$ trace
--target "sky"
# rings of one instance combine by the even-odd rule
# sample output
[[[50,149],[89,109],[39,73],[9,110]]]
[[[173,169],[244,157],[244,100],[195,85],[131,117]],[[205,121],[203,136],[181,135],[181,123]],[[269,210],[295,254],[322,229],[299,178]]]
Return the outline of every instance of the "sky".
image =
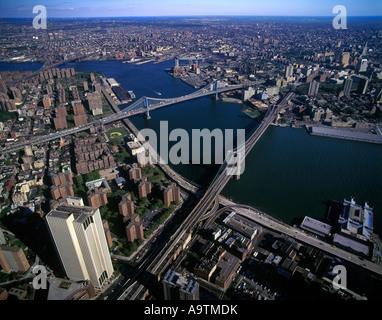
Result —
[[[0,18],[10,18],[25,17],[32,18],[37,15],[32,13],[33,7],[37,5],[44,5],[47,10],[47,17],[122,17],[157,16],[193,16],[216,15],[277,16],[336,16],[332,9],[337,5],[342,5],[346,7],[348,16],[382,16],[382,0],[263,0],[101,0],[4,0],[0,0]]]

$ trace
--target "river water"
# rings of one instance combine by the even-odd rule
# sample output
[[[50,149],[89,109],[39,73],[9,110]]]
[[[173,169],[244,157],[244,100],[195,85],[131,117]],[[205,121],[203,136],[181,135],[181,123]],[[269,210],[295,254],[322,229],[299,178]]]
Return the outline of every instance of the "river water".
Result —
[[[329,200],[341,201],[352,196],[362,205],[365,200],[374,210],[374,223],[376,232],[382,235],[382,147],[379,145],[311,136],[303,129],[283,128],[270,126],[246,159],[244,173],[238,181],[232,179],[221,193],[236,202],[251,205],[287,223],[291,223],[294,218],[300,218],[306,215],[316,218],[324,218],[326,207],[323,203]],[[176,128],[182,128],[189,132],[193,129],[245,129],[248,135],[258,126],[258,122],[249,118],[241,112],[243,105],[216,101],[209,97],[205,97],[169,106],[150,113],[152,119],[146,120],[141,115],[130,118],[138,129],[151,128],[157,132],[159,137],[160,121],[168,121],[169,131]],[[78,71],[100,71],[107,77],[115,78],[127,90],[133,90],[137,98],[144,96],[159,98],[178,97],[192,92],[196,90],[167,74],[165,70],[173,65],[173,60],[158,64],[148,63],[137,66],[116,61],[94,62],[71,63],[63,67],[73,67]],[[208,185],[219,166],[197,165],[175,165],[174,170],[186,177],[201,184]],[[36,70],[41,66],[37,63],[19,64],[0,63],[0,70]]]

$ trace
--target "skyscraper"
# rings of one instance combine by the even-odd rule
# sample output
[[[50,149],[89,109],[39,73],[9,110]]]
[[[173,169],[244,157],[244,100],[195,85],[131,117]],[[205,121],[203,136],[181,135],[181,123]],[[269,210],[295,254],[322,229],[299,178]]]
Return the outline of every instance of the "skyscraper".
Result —
[[[362,57],[365,57],[367,54],[368,49],[367,46],[368,43],[366,42],[362,52]]]
[[[313,97],[315,97],[316,96],[318,92],[319,86],[320,83],[316,81],[314,81],[310,83],[308,92],[308,96]]]
[[[343,90],[344,96],[349,97],[350,95],[350,93],[352,86],[353,81],[352,78],[346,78],[343,85]]]
[[[359,83],[357,88],[357,92],[361,94],[365,94],[366,93],[369,81],[367,78],[359,78]]]
[[[356,67],[356,71],[359,73],[362,72],[366,72],[367,70],[368,64],[368,60],[366,59],[360,59]]]
[[[75,206],[64,204],[46,214],[46,222],[57,251],[59,257],[66,274],[70,280],[79,281],[90,280],[95,288],[101,288],[114,272],[101,218],[99,209],[85,206]]]

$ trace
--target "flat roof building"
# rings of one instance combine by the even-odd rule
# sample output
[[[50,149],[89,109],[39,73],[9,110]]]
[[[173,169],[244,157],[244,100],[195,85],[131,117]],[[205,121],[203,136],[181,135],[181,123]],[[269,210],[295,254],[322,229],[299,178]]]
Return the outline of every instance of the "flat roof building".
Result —
[[[230,218],[226,220],[226,225],[230,227],[241,233],[251,240],[260,232],[261,232],[261,227],[260,227],[248,219],[238,214],[232,214],[232,213],[226,218],[230,217]]]
[[[57,209],[49,212],[45,217],[48,228],[63,267],[69,279],[75,281],[83,281],[90,280],[95,288],[101,288],[114,272],[101,218],[99,209],[85,206],[60,205]]]
[[[107,80],[108,84],[112,87],[115,86],[119,86],[118,82],[113,78],[108,78]]]
[[[164,295],[164,300],[199,300],[199,283],[192,279],[190,279],[185,276],[181,275],[181,274],[170,269],[165,275],[162,282]]]
[[[26,257],[24,252],[21,248],[13,246],[0,246],[0,265],[5,273],[12,272],[25,272],[31,267]]]
[[[350,200],[344,200],[343,205],[343,209],[339,218],[338,222],[341,228],[341,232],[354,235],[358,238],[365,240],[370,239],[371,235],[373,232],[374,219],[373,210],[366,202],[363,206],[356,204],[353,198]]]
[[[70,281],[53,277],[48,280],[49,282],[49,287],[47,300],[89,300],[95,297],[95,291],[93,286],[90,281],[78,282]]]
[[[366,244],[351,238],[347,236],[336,233],[333,240],[333,244],[350,252],[352,252],[356,254],[360,254],[366,256],[364,257],[368,257],[370,253],[370,247]]]
[[[329,237],[331,232],[331,228],[333,228],[328,224],[324,223],[320,221],[307,216],[306,215],[300,227],[305,230],[320,236],[323,237]]]

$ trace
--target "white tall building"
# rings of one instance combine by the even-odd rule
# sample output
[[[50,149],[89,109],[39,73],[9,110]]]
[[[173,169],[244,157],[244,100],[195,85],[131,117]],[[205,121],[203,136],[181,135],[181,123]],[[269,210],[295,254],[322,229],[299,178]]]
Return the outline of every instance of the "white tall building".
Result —
[[[358,72],[366,72],[367,70],[368,64],[368,60],[363,58],[363,59],[360,60],[357,65],[356,70]]]
[[[70,280],[79,281],[90,280],[95,288],[101,288],[107,279],[111,277],[114,272],[108,247],[100,214],[99,209],[90,207],[64,204],[46,214],[46,219],[49,230],[59,256],[65,271]]]

